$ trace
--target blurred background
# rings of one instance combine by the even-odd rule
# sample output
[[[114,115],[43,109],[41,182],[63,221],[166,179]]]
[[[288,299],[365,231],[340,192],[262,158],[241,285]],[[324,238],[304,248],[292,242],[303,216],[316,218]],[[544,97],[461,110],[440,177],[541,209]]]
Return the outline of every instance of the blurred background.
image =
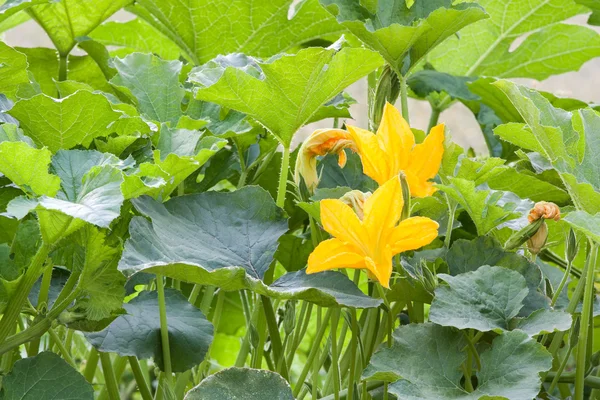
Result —
[[[588,62],[578,71],[553,76],[546,80],[541,82],[530,79],[517,79],[518,82],[539,90],[549,91],[560,97],[570,97],[593,103],[600,102],[600,95],[596,92],[600,86],[600,57]],[[487,154],[487,148],[478,125],[471,112],[463,105],[458,102],[441,114],[439,121],[445,123],[454,140],[463,147],[472,147],[477,154]],[[31,20],[5,33],[4,40],[9,46],[32,47],[53,47],[45,32],[32,20]],[[367,119],[366,80],[362,80],[349,87],[347,91],[359,102],[351,107],[351,113],[354,119],[346,122],[360,127],[367,128]],[[409,107],[411,123],[413,127],[423,130],[427,128],[430,112],[429,103],[411,99]],[[295,138],[295,142],[299,142],[313,130],[330,126],[331,121],[321,121],[305,127]],[[132,19],[133,15],[121,10],[108,20],[125,21]],[[586,25],[588,15],[583,14],[566,21],[568,23]],[[514,43],[512,51],[523,41],[524,37]],[[588,26],[599,32],[600,27]],[[73,53],[77,55],[77,48]]]

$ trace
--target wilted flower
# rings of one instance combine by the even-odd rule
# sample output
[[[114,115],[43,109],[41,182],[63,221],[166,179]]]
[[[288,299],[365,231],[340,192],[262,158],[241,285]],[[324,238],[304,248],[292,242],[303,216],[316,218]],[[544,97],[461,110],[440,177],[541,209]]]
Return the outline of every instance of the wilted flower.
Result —
[[[362,221],[351,207],[342,201],[335,199],[321,200],[321,219],[324,229],[331,234],[334,238],[321,242],[309,257],[307,273],[311,273],[340,268],[365,269],[385,287],[389,287],[389,282],[392,271],[392,259],[395,254],[419,248],[432,242],[437,236],[438,223],[426,217],[414,217],[403,220],[399,223],[403,207],[403,201],[400,179],[396,176],[377,189],[364,203],[363,210],[364,216]]]
[[[356,152],[356,147],[351,136],[347,131],[340,129],[320,129],[315,131],[305,140],[301,146],[296,163],[295,172],[295,179],[296,183],[300,183],[300,176],[302,176],[309,191],[312,193],[319,183],[319,178],[317,172],[317,162],[316,157],[325,155],[331,153],[338,155],[338,163],[340,167],[344,167],[347,160],[344,149],[349,148]]]
[[[410,127],[395,107],[388,102],[384,109],[382,120],[376,134],[360,128],[348,126],[348,129],[355,144],[362,161],[364,173],[382,185],[392,178],[403,172],[409,185],[412,196],[421,197],[432,195],[436,190],[430,180],[434,178],[440,167],[444,150],[444,125],[440,124],[434,127],[422,143],[415,145],[415,137]]]
[[[541,220],[541,223],[538,222],[539,227],[535,233],[531,236],[527,242],[527,246],[531,253],[537,254],[542,250],[546,243],[548,235],[548,229],[544,219],[552,219],[556,221],[560,220],[560,208],[554,203],[542,201],[535,204],[534,208],[531,209],[528,216],[528,219],[531,225],[537,224],[535,223]]]

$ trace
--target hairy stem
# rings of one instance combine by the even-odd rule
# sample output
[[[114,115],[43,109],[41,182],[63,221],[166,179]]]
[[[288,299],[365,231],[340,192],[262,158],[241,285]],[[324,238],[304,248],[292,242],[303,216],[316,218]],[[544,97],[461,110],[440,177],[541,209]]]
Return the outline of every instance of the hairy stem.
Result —
[[[288,174],[289,168],[290,154],[290,150],[288,146],[284,146],[282,156],[281,168],[278,187],[276,204],[281,208],[284,208],[286,195],[287,183]]]

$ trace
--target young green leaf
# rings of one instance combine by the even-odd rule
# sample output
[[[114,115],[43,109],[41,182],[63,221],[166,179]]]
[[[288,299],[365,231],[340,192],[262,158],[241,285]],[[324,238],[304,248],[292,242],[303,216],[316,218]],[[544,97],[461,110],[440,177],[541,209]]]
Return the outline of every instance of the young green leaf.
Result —
[[[60,188],[60,178],[48,172],[51,159],[51,153],[47,148],[39,149],[32,148],[25,142],[6,142],[0,143],[0,172],[25,191],[35,195],[40,195],[54,196]]]
[[[228,368],[208,377],[187,393],[185,400],[218,400],[225,399],[248,400],[262,399],[277,400],[294,400],[291,388],[288,382],[278,374],[269,371],[246,368]]]
[[[30,82],[28,73],[27,71],[28,65],[26,56],[18,51],[10,47],[3,42],[0,42],[0,93],[2,93],[12,100],[16,99],[16,92],[20,85],[27,84]]]
[[[260,62],[254,59],[240,55],[233,55],[217,58],[202,66],[194,68],[190,74],[189,80],[197,86],[195,93],[197,99],[213,102],[249,115],[265,126],[284,146],[289,147],[293,136],[299,128],[306,124],[325,103],[340,93],[343,89],[381,65],[381,58],[375,53],[369,50],[358,48],[344,48],[340,50],[335,48],[307,48],[293,55],[283,55],[268,62]]]
[[[430,51],[446,39],[468,25],[488,17],[484,9],[475,3],[465,2],[454,5],[451,0],[431,0],[424,2],[420,2],[409,8],[404,0],[396,0],[378,1],[376,10],[371,10],[361,2],[350,0],[320,0],[321,4],[336,16],[338,21],[368,46],[381,54],[397,73],[404,75],[413,67]]]

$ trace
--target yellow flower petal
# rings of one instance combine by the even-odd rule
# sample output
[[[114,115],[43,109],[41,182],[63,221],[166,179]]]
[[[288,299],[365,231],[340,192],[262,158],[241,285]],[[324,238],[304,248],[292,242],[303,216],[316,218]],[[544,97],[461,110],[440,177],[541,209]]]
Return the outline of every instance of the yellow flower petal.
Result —
[[[367,270],[371,273],[384,288],[389,288],[389,283],[391,276],[393,268],[392,261],[393,256],[389,244],[380,250],[382,251],[381,257],[376,260],[371,259],[373,258],[367,257],[365,259],[365,266]]]
[[[403,205],[402,190],[399,177],[396,177],[391,179],[383,185],[378,188],[365,202],[363,211],[364,215],[363,224],[373,245],[378,246],[381,240],[387,240],[386,236],[395,226],[401,216]]]
[[[384,107],[382,119],[377,133],[377,137],[381,148],[385,150],[390,168],[393,174],[397,174],[408,166],[410,158],[410,153],[415,144],[415,139],[410,127],[397,108],[388,102]]]
[[[375,180],[381,185],[388,181],[390,177],[390,168],[388,164],[385,152],[380,147],[376,135],[366,130],[350,126],[348,126],[348,130],[352,137],[355,144],[363,165],[363,170],[365,174]]]
[[[424,246],[432,242],[438,235],[439,224],[431,219],[424,217],[412,217],[405,220],[401,221],[399,225],[395,227],[390,239],[393,254],[397,254],[405,251],[414,250]]]
[[[320,215],[323,228],[333,236],[346,243],[353,245],[357,250],[364,248],[366,239],[364,233],[364,227],[355,212],[348,205],[337,199],[326,199],[320,201]]]
[[[425,197],[433,195],[437,189],[434,187],[433,182],[429,182],[428,180],[424,180],[420,178],[412,172],[408,172],[405,174],[410,190],[411,196],[416,197]]]
[[[364,257],[354,251],[353,247],[346,244],[339,240],[334,238],[321,242],[310,255],[308,261],[307,274],[328,270],[340,268],[348,268],[361,269],[365,267]]]
[[[415,146],[410,157],[410,163],[406,171],[415,175],[424,181],[434,178],[438,173],[441,163],[444,150],[444,125],[440,124],[431,129],[430,133],[421,144]]]

